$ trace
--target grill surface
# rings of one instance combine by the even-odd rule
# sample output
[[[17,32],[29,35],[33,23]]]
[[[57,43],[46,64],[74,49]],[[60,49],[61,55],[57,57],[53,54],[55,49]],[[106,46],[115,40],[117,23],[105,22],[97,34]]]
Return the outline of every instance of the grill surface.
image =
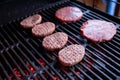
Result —
[[[76,43],[84,45],[86,48],[86,53],[84,59],[78,64],[72,67],[65,67],[61,65],[60,64],[58,60],[57,52],[49,52],[43,49],[41,45],[42,39],[39,39],[32,36],[31,31],[32,30],[26,30],[22,28],[19,24],[19,23],[23,18],[17,20],[5,25],[1,25],[0,28],[0,80],[20,79],[45,80],[49,79],[50,80],[71,80],[69,79],[75,80],[86,79],[84,80],[97,79],[95,80],[103,79],[107,80],[108,79],[120,80],[120,48],[120,24],[117,23],[109,19],[82,6],[77,4],[76,2],[65,0],[66,1],[59,2],[42,10],[36,10],[36,14],[37,13],[41,14],[43,18],[43,22],[50,21],[54,22],[56,25],[56,30],[55,32],[61,31],[67,33],[69,36],[69,40],[67,45]],[[81,37],[79,29],[83,22],[84,22],[89,19],[97,19],[109,21],[113,22],[117,27],[117,33],[113,39],[111,41],[103,43],[95,44]],[[55,11],[60,8],[66,6],[70,6],[76,6],[80,8],[84,13],[84,14],[83,18],[75,23],[71,23],[65,24],[58,21],[54,16]]]

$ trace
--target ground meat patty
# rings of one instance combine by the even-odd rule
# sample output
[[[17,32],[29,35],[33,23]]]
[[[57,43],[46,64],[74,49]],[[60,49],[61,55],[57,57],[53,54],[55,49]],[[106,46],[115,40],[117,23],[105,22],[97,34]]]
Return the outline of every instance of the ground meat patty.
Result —
[[[68,39],[68,35],[66,33],[60,32],[56,32],[58,33],[55,33],[51,35],[44,38],[42,44],[44,48],[50,51],[54,51],[60,49],[67,43]]]
[[[80,62],[83,58],[85,53],[85,49],[82,45],[74,44],[69,46],[68,46],[59,51],[58,55],[60,63],[65,66],[72,66]]]
[[[83,24],[81,28],[80,29],[81,32],[84,37],[92,41],[93,42],[102,42],[111,40],[116,33],[116,27],[113,23],[105,21],[97,20],[89,20],[84,23]]]
[[[22,21],[21,20],[20,25],[24,27],[25,28],[31,28],[35,26],[36,24],[40,23],[42,19],[41,15],[37,14],[30,16],[26,18]]]
[[[55,24],[51,22],[44,22],[44,23],[36,25],[36,26],[32,28],[32,34],[37,37],[44,37],[53,33],[55,29]]]
[[[64,7],[60,9],[57,10],[55,14],[56,18],[63,22],[74,22],[82,18],[83,14],[81,10],[80,9],[76,7],[68,6],[69,7]]]

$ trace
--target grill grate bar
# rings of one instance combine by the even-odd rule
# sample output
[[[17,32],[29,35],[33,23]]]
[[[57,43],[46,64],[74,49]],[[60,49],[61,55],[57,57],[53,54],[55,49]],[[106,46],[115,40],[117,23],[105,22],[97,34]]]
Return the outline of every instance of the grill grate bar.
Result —
[[[95,16],[96,18],[100,19],[100,18],[107,21],[112,22],[112,23],[117,24],[116,22],[113,21],[114,21],[105,17],[94,12],[92,12],[92,11],[90,12],[91,13],[90,16],[93,16],[94,17]],[[92,15],[92,14],[94,14]],[[93,15],[95,15],[93,16]]]
[[[95,66],[96,64],[101,67],[105,69],[107,68],[104,68],[104,67],[99,64],[101,63],[99,63],[95,60],[92,58],[86,53],[86,56],[91,60],[95,62],[95,65],[91,65],[90,61],[89,63],[88,61],[89,65],[90,65],[94,68],[99,72],[100,72],[99,75],[101,74],[101,76],[106,76],[100,71],[102,70],[100,70]],[[101,79],[98,75],[94,74],[100,79]]]
[[[90,15],[84,15],[89,18],[87,19],[94,19],[105,20],[109,22],[111,22],[115,24],[116,26],[119,25],[119,24],[113,21],[102,16],[98,14],[97,16],[96,13],[91,11],[89,12],[91,13],[87,13]],[[94,14],[94,15],[93,16],[93,14]]]
[[[106,62],[101,58],[97,55],[95,54],[87,48],[86,49],[90,52],[96,57],[107,65],[113,69],[119,72],[119,71],[110,64]],[[91,45],[90,48],[92,48]],[[97,52],[100,53],[102,52]],[[95,49],[94,48],[94,50],[95,50]]]
[[[120,44],[118,44],[114,39],[114,42],[112,39],[113,44],[118,45],[113,47],[115,47],[119,49],[118,46],[120,46]],[[115,39],[115,37],[113,38]],[[109,42],[108,41],[108,43],[109,43]],[[112,43],[111,42],[111,44],[112,44]]]
[[[114,64],[116,64],[117,66],[119,66],[119,64],[112,60],[112,59],[105,55],[100,52],[102,56],[105,56],[106,58],[109,59],[111,62],[114,62]],[[106,49],[104,50],[103,47],[98,44],[96,45],[99,46],[102,49],[108,53],[110,53],[110,52],[107,51]],[[111,54],[113,54],[111,53]],[[97,50],[96,50],[97,51]],[[112,56],[113,56],[113,55]],[[119,62],[119,61],[118,62]]]
[[[120,34],[120,26],[119,24],[119,28],[116,29],[118,29],[117,32],[118,33]],[[118,35],[118,37],[119,37],[119,36]]]
[[[23,76],[25,76],[25,74],[24,73],[18,65],[16,61],[14,60],[13,59],[13,58],[10,54],[9,52],[7,53],[11,59],[18,69]]]
[[[40,65],[38,61],[29,50],[25,45],[21,43],[21,44],[29,53],[35,60],[40,66],[42,66],[43,69],[48,73],[51,78],[52,78],[54,77],[50,74],[49,73],[41,64]],[[30,48],[31,46],[34,51],[35,51],[35,50],[29,43]]]
[[[119,46],[118,48],[119,45],[120,46],[119,44],[114,44],[117,42],[112,41],[115,43],[113,44],[114,43],[108,42],[108,45],[109,43],[111,47],[112,46],[116,48],[116,50],[120,50]],[[120,53],[116,54],[116,55],[120,55],[118,54]],[[116,45],[117,45],[117,46],[116,46]]]
[[[102,72],[97,68],[95,67],[97,66],[92,65],[88,60],[84,59],[90,66],[93,66],[91,67],[95,69],[93,70],[95,70],[102,74]],[[98,78],[100,80],[103,78],[99,77],[99,75],[94,72],[93,72],[90,70],[92,74]],[[87,53],[85,54],[88,56]],[[90,58],[91,58],[91,57],[87,57]],[[99,64],[98,63],[98,65],[99,65]]]
[[[104,75],[107,79],[111,79],[107,74],[99,70],[101,74],[105,74]],[[87,48],[86,49],[87,51],[93,54],[94,54],[92,51]],[[99,58],[97,55],[93,55],[96,56]]]
[[[40,77],[41,75],[42,80],[47,80],[44,76],[43,74],[39,74]]]
[[[20,63],[22,63],[26,70],[30,73],[30,71],[27,67],[25,63],[23,61],[18,55],[19,54],[15,54],[18,53],[16,51],[12,49],[13,52],[16,56],[18,60],[19,58]]]
[[[27,44],[31,47],[32,47],[33,50],[37,53],[39,52],[35,50],[31,44]],[[39,54],[39,56],[40,56],[40,55]],[[41,58],[42,58],[42,57],[41,56]],[[46,61],[46,60],[45,59],[45,61]],[[47,63],[48,63],[48,62],[47,61]]]
[[[25,35],[27,34],[23,32],[25,30],[18,27],[21,27],[17,21],[16,23],[11,24],[13,25],[13,28],[17,35],[19,35],[19,36],[21,40],[21,41],[26,41],[28,37],[30,35],[27,35],[27,38]],[[17,31],[16,30],[16,29],[21,29]],[[19,26],[17,27],[15,29],[15,26]],[[22,40],[22,39],[23,39],[24,40]]]
[[[3,54],[0,54],[7,65],[10,70],[11,70],[13,75],[14,75],[17,80],[18,80],[18,78],[15,74],[11,66],[7,60],[4,56]]]
[[[87,69],[91,74],[92,72],[92,75],[97,76],[96,73],[95,73],[92,71],[87,67]],[[92,67],[100,73],[103,74],[103,72],[98,69],[94,67],[94,64]],[[108,76],[106,76],[105,72],[104,74],[105,76],[110,79]],[[102,78],[98,77],[96,77],[100,80]],[[91,66],[89,63],[88,61],[87,63]],[[84,64],[83,67],[86,67]],[[86,60],[85,59],[85,61],[86,61]],[[94,74],[95,74],[96,75],[94,75]]]
[[[50,77],[53,78],[51,74],[40,64],[39,63],[36,59],[36,62],[41,66],[43,67],[41,68],[45,70],[47,74],[49,74]],[[38,70],[33,63],[30,62],[33,62],[29,60],[31,59],[27,58],[30,64],[34,67],[35,71],[37,71]],[[22,44],[22,43],[21,44],[26,50],[30,50],[27,48]],[[30,53],[29,51],[30,55],[32,54]],[[21,51],[21,50],[20,49],[20,51]],[[26,56],[26,55],[25,54],[25,56]]]
[[[19,54],[15,54],[18,53],[14,50],[13,49],[12,47],[13,54],[14,53],[21,62],[27,71],[30,73],[30,71],[27,67],[25,63],[23,61],[18,55]],[[11,28],[8,28],[12,34],[12,31],[16,32],[15,31],[14,28],[12,26],[11,24]],[[17,41],[19,39],[15,36],[17,36],[17,34],[14,34],[14,37],[16,37]],[[11,30],[11,29],[12,29],[13,30]]]
[[[60,76],[61,80],[62,79],[64,78],[59,74],[57,72],[45,59],[40,55],[38,51],[37,51],[33,48],[31,48],[35,50],[33,51],[38,54],[39,58],[40,56],[42,60],[43,59],[48,66],[51,67],[52,70],[59,76]],[[29,44],[28,45],[31,47]]]
[[[86,56],[96,63],[98,65],[103,68],[108,72],[113,75],[116,76],[115,74],[114,74],[109,70],[101,65],[99,64],[101,63],[99,63],[88,55],[86,53]],[[101,72],[99,69],[97,69],[94,65],[90,65],[92,66]],[[103,73],[102,76],[104,76]],[[90,64],[90,63],[89,62],[89,64]],[[99,77],[99,76],[98,75],[98,77]]]
[[[37,75],[40,76],[40,80],[47,80],[44,76],[43,74],[41,74]],[[38,78],[35,79],[38,80]]]
[[[17,40],[16,41],[16,42],[20,41],[11,29],[11,27],[14,25],[10,25],[10,27],[5,27],[5,31],[6,29],[7,33],[11,33],[13,37],[13,39]],[[15,43],[15,42],[14,41],[14,43]]]
[[[91,13],[91,12],[87,14],[89,15],[83,15],[85,16],[87,20],[91,19],[95,19],[104,20],[106,19],[102,19],[102,15],[101,17],[91,14]],[[106,20],[106,21],[114,23],[118,29],[119,24],[114,22],[110,20]]]
[[[53,78],[53,77],[43,66],[42,68],[46,71],[47,75],[48,73],[50,77]],[[32,55],[32,56],[38,64],[39,64],[39,63],[34,56],[28,51],[30,54],[31,55]],[[27,46],[31,46],[32,48],[33,50],[33,48],[30,44]],[[27,47],[26,50],[29,50]],[[21,43],[24,47],[25,47],[25,46]],[[40,65],[42,66],[41,63]]]
[[[0,29],[2,33],[3,31],[4,36],[6,36],[8,38],[9,44],[7,45],[10,45],[14,43],[13,39],[12,39],[6,31],[2,28]],[[5,37],[3,37],[3,38],[7,40]]]
[[[113,53],[119,54],[119,52],[117,51],[105,44],[103,44],[99,46],[105,45],[103,46],[107,47],[109,50],[113,51]],[[111,56],[115,58],[113,59],[116,59],[114,62],[118,60],[120,61],[120,58],[119,58],[113,54],[112,53],[109,55],[113,55]],[[109,53],[110,53],[110,52],[109,51]]]
[[[75,42],[75,43],[80,44],[79,42],[75,40],[69,35],[68,36],[69,38]],[[59,28],[57,28],[56,31],[58,30],[62,32],[63,30]],[[77,38],[76,35],[72,34],[74,33],[69,33],[71,34]],[[69,41],[68,41],[71,45],[73,43]],[[66,28],[66,30],[67,30],[67,29]],[[68,32],[69,32],[69,31],[68,30]]]
[[[69,27],[71,30],[75,31],[76,33],[80,34],[79,31],[78,31],[79,30],[78,27],[74,27],[74,28],[69,26],[77,26],[78,25],[70,24],[70,23],[69,24],[65,24],[65,26]],[[78,24],[80,24],[78,23]],[[78,29],[78,30],[77,29]]]
[[[7,31],[7,33],[13,40],[14,44],[16,44],[19,40],[15,35],[13,31],[12,33],[10,28],[11,26],[10,24],[8,28],[8,26],[3,28],[5,29],[3,30]]]
[[[70,68],[71,72],[73,72],[75,76],[78,76],[76,77],[82,80],[84,79],[80,78],[82,77],[77,74],[76,73],[74,70]]]
[[[120,39],[120,34],[118,34],[114,37],[116,37],[116,39],[120,40],[119,37]],[[119,33],[118,31],[117,33]]]
[[[36,71],[37,69],[30,59],[26,56],[28,55],[25,55],[23,51],[18,47],[17,47],[20,52],[25,58],[26,60],[27,58],[27,61],[31,64],[29,65],[33,65],[32,66]]]
[[[63,72],[70,78],[68,79],[74,80],[74,78],[69,75],[68,72],[67,72],[63,70],[61,71]],[[81,77],[80,78],[81,80]]]
[[[17,67],[20,72],[23,76],[25,75],[21,69],[20,68],[15,61],[14,59],[13,61],[13,58],[8,51],[7,54],[8,54],[10,58],[14,63]]]
[[[38,51],[35,51],[41,58],[44,62],[45,60],[45,63],[57,74],[61,79],[65,79],[52,67],[45,59],[46,58],[44,58],[40,55]]]
[[[86,78],[92,80],[92,78],[82,70],[81,70],[79,66],[75,65],[76,68],[82,73],[83,73]]]
[[[5,75],[7,79],[8,80],[10,80],[9,76],[7,72],[1,63],[0,62],[0,67],[3,71],[3,72]],[[1,78],[1,80],[2,80],[2,79]]]
[[[115,41],[116,40],[116,43],[118,41],[118,43],[117,44],[119,44],[119,40],[120,40],[119,38],[118,35],[114,36]],[[117,36],[117,37],[116,37]]]
[[[76,35],[69,31],[65,28],[62,28],[61,26],[61,31],[66,31],[67,32],[71,35],[78,39],[78,37]],[[79,43],[78,41],[74,41],[79,44],[82,42],[84,42],[79,39],[81,42]],[[70,35],[71,39],[73,38],[71,37]],[[60,28],[59,27],[59,29],[60,29]]]
[[[6,45],[7,43],[7,47],[9,45],[8,41],[4,38],[0,30],[0,36],[2,40],[3,38],[3,41]],[[2,43],[1,42],[1,44],[2,44]]]
[[[85,66],[87,65],[81,65],[84,67],[91,73],[94,74],[97,74],[95,73],[87,67]],[[98,69],[96,70],[103,74],[109,79],[111,78]],[[94,69],[96,69],[95,67]],[[93,75],[95,76],[97,75]]]

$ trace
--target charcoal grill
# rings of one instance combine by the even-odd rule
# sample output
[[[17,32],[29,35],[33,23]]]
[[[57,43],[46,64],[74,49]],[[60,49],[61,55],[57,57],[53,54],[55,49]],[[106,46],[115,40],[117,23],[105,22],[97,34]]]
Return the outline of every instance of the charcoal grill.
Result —
[[[86,6],[76,1],[68,0],[64,0],[55,3],[44,8],[35,10],[32,14],[27,14],[27,16],[23,17],[0,26],[0,80],[20,80],[18,79],[25,80],[76,80],[93,80],[91,79],[99,80],[103,80],[101,79],[108,80],[120,80],[120,29],[120,25],[119,20],[115,18],[106,14]],[[56,25],[56,31],[54,32],[59,32],[61,31],[67,33],[69,36],[69,40],[67,45],[65,46],[72,44],[82,44],[86,49],[86,53],[84,58],[81,62],[74,66],[70,67],[65,67],[60,64],[58,60],[57,51],[55,52],[51,52],[44,50],[41,44],[42,40],[42,38],[36,38],[31,34],[31,30],[26,30],[22,28],[19,24],[21,20],[30,15],[34,14],[37,13],[43,16],[43,22],[50,21],[55,23]],[[113,23],[117,26],[117,33],[111,41],[103,43],[93,43],[81,37],[79,29],[83,22],[90,19],[97,19],[109,21]],[[54,16],[55,11],[60,8],[66,6],[76,6],[80,8],[83,11],[84,15],[81,20],[78,21],[74,23],[62,23],[57,20]]]

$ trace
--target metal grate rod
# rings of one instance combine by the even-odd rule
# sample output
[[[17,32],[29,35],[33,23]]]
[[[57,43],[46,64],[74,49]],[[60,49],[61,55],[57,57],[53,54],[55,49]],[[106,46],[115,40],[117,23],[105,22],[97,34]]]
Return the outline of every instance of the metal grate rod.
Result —
[[[7,72],[1,63],[0,62],[0,66],[3,71],[3,72],[5,75],[7,79],[8,80],[10,80],[9,76]],[[1,80],[2,80],[2,79],[1,78]]]
[[[0,56],[2,56],[3,59],[7,65],[10,70],[11,72],[12,70],[12,74],[16,77],[15,78],[18,80],[18,78],[15,74],[11,66],[7,60],[4,56],[3,54],[0,54]]]

